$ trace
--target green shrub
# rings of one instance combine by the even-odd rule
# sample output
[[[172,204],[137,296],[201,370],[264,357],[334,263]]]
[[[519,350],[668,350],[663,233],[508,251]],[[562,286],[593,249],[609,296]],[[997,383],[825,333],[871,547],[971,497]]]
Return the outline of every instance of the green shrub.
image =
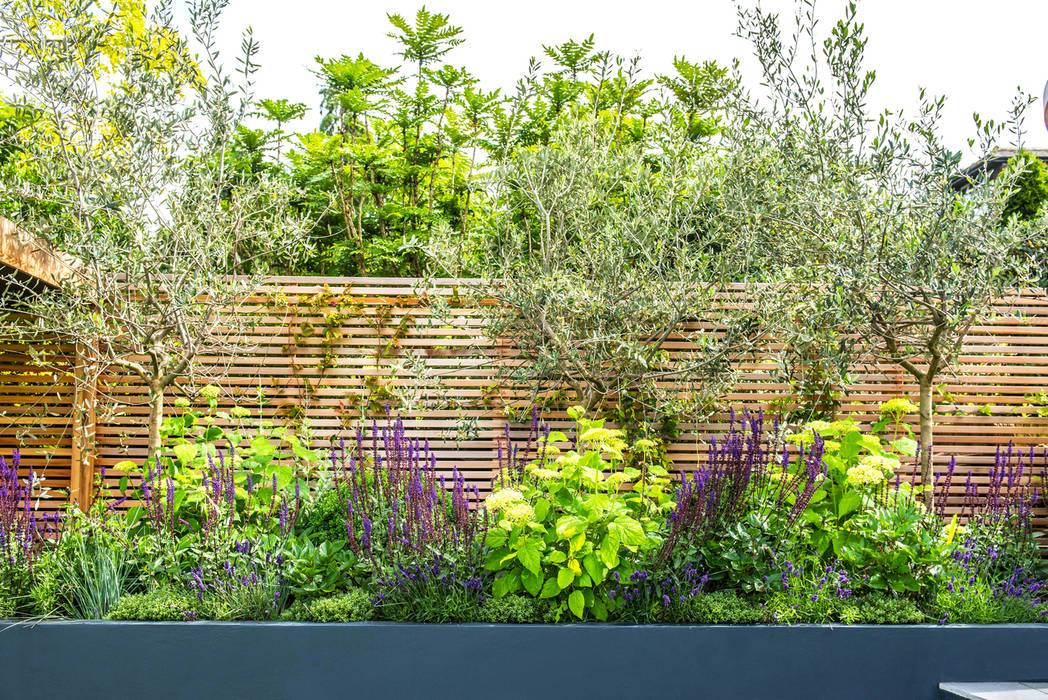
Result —
[[[357,588],[340,595],[305,600],[301,599],[292,604],[281,616],[282,620],[326,623],[367,621],[375,618],[375,611],[368,593],[363,589]]]
[[[928,621],[926,615],[922,612],[914,601],[908,598],[893,596],[881,593],[874,593],[857,599],[843,606],[840,615],[840,621],[849,624],[884,624],[888,625],[907,624],[914,624]]]
[[[207,616],[201,614],[203,605],[197,597],[188,591],[180,591],[167,588],[162,588],[148,592],[121,596],[105,618],[111,620],[166,621],[185,621]]]
[[[545,622],[551,607],[543,600],[528,596],[511,594],[500,598],[489,598],[481,605],[475,622],[501,624],[527,624],[540,623]]]
[[[712,593],[696,595],[692,598],[690,613],[686,622],[697,624],[757,624],[769,622],[769,611],[752,597],[743,596],[731,591],[718,591]]]
[[[623,430],[604,428],[604,420],[586,420],[582,406],[569,407],[568,413],[576,422],[576,448],[561,455],[555,444],[568,442],[565,434],[553,431],[545,436],[539,458],[524,467],[522,473],[502,474],[503,482],[485,501],[494,524],[487,533],[486,543],[491,549],[484,567],[496,573],[492,591],[496,599],[522,591],[551,601],[560,616],[572,615],[578,619],[607,620],[610,612],[605,591],[613,583],[613,572],[626,579],[632,571],[629,561],[637,554],[657,548],[660,538],[650,534],[660,527],[672,499],[671,482],[664,467],[653,463],[643,470],[626,465],[625,456],[631,452],[638,462],[655,444],[649,440],[639,440],[631,446],[623,440]]]
[[[348,542],[346,527],[346,501],[348,494],[344,486],[337,488],[330,488],[323,491],[306,504],[296,523],[296,530],[308,535],[313,542],[343,543]]]

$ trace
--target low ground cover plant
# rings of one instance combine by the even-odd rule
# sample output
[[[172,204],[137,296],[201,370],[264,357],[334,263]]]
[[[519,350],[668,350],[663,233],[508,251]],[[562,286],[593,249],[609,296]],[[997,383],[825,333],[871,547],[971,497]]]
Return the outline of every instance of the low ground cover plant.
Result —
[[[711,440],[705,461],[693,471],[673,474],[651,439],[627,440],[624,432],[573,407],[574,429],[554,432],[534,415],[531,436],[521,445],[502,444],[497,475],[486,497],[458,471],[440,475],[428,443],[409,437],[403,421],[390,415],[323,450],[311,446],[308,434],[273,428],[247,413],[184,412],[164,424],[164,449],[147,465],[122,464],[118,492],[100,488],[91,510],[46,517],[36,511],[34,476],[20,472],[18,455],[0,462],[0,604],[6,617],[58,616],[123,620],[288,620],[313,622],[394,621],[511,623],[576,622],[735,624],[822,622],[890,624],[1040,622],[1048,615],[1046,568],[1040,555],[1032,515],[1043,502],[1048,450],[1001,448],[985,481],[967,475],[960,512],[947,515],[945,494],[960,478],[953,460],[928,488],[938,490],[930,510],[916,475],[920,447],[898,423],[907,405],[886,406],[883,420],[868,430],[848,419],[784,426],[747,411],[732,415],[728,432]]]

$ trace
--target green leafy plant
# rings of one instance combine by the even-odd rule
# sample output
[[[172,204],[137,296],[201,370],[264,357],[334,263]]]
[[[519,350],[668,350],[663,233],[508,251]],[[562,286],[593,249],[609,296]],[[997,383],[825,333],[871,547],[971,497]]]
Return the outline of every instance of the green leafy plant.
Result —
[[[921,489],[901,480],[902,464],[898,456],[874,434],[864,432],[852,419],[832,421],[815,421],[806,425],[803,431],[787,439],[798,442],[812,441],[817,434],[823,441],[826,476],[802,517],[811,525],[810,543],[814,556],[839,558],[854,573],[863,572],[858,587],[914,593],[939,572],[948,543],[943,537],[941,521],[916,499]],[[898,422],[912,408],[902,402],[887,402],[882,413],[886,420]],[[916,443],[905,437],[895,437],[890,444],[905,455],[915,455]]]
[[[649,441],[639,441],[631,447],[624,442],[621,431],[604,427],[604,421],[586,419],[581,406],[568,410],[576,422],[577,448],[562,453],[557,444],[567,442],[565,434],[549,431],[539,446],[539,457],[517,473],[507,475],[501,486],[485,502],[497,523],[488,533],[487,544],[492,548],[485,567],[497,573],[493,589],[496,599],[522,590],[554,603],[558,616],[567,612],[579,619],[589,616],[604,620],[609,612],[605,597],[596,592],[607,585],[612,571],[628,579],[638,555],[659,545],[657,531],[670,498],[666,470],[658,465],[622,466],[626,451],[644,452],[654,445]]]
[[[346,588],[348,583],[353,582],[351,569],[358,559],[344,542],[324,541],[318,546],[308,539],[298,537],[289,539],[282,555],[285,560],[284,581],[290,595],[312,597],[331,594]]]

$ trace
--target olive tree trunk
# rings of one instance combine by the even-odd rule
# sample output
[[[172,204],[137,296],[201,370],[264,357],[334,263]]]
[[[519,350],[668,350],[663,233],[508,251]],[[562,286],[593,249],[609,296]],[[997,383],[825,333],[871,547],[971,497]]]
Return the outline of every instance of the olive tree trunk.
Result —
[[[149,390],[148,453],[147,459],[151,464],[159,454],[161,446],[161,428],[163,417],[165,387],[155,383],[150,385]]]
[[[931,379],[926,376],[919,384],[919,419],[920,441],[920,459],[921,481],[925,488],[923,494],[924,500],[929,508],[934,507],[934,484],[932,478],[933,439],[934,417],[934,405]]]

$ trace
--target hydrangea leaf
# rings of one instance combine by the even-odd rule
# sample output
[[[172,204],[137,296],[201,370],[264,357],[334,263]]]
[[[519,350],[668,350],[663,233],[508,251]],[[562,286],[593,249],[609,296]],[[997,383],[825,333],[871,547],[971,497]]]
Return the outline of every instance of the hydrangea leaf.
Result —
[[[895,440],[890,443],[895,450],[904,455],[913,457],[917,454],[918,443],[910,437],[902,437]]]
[[[517,556],[523,566],[530,572],[537,575],[541,569],[541,553],[539,543],[536,537],[525,537],[518,542]]]
[[[579,590],[575,590],[568,596],[568,606],[571,611],[577,618],[582,619],[584,610],[584,605],[585,601],[583,593]]]

